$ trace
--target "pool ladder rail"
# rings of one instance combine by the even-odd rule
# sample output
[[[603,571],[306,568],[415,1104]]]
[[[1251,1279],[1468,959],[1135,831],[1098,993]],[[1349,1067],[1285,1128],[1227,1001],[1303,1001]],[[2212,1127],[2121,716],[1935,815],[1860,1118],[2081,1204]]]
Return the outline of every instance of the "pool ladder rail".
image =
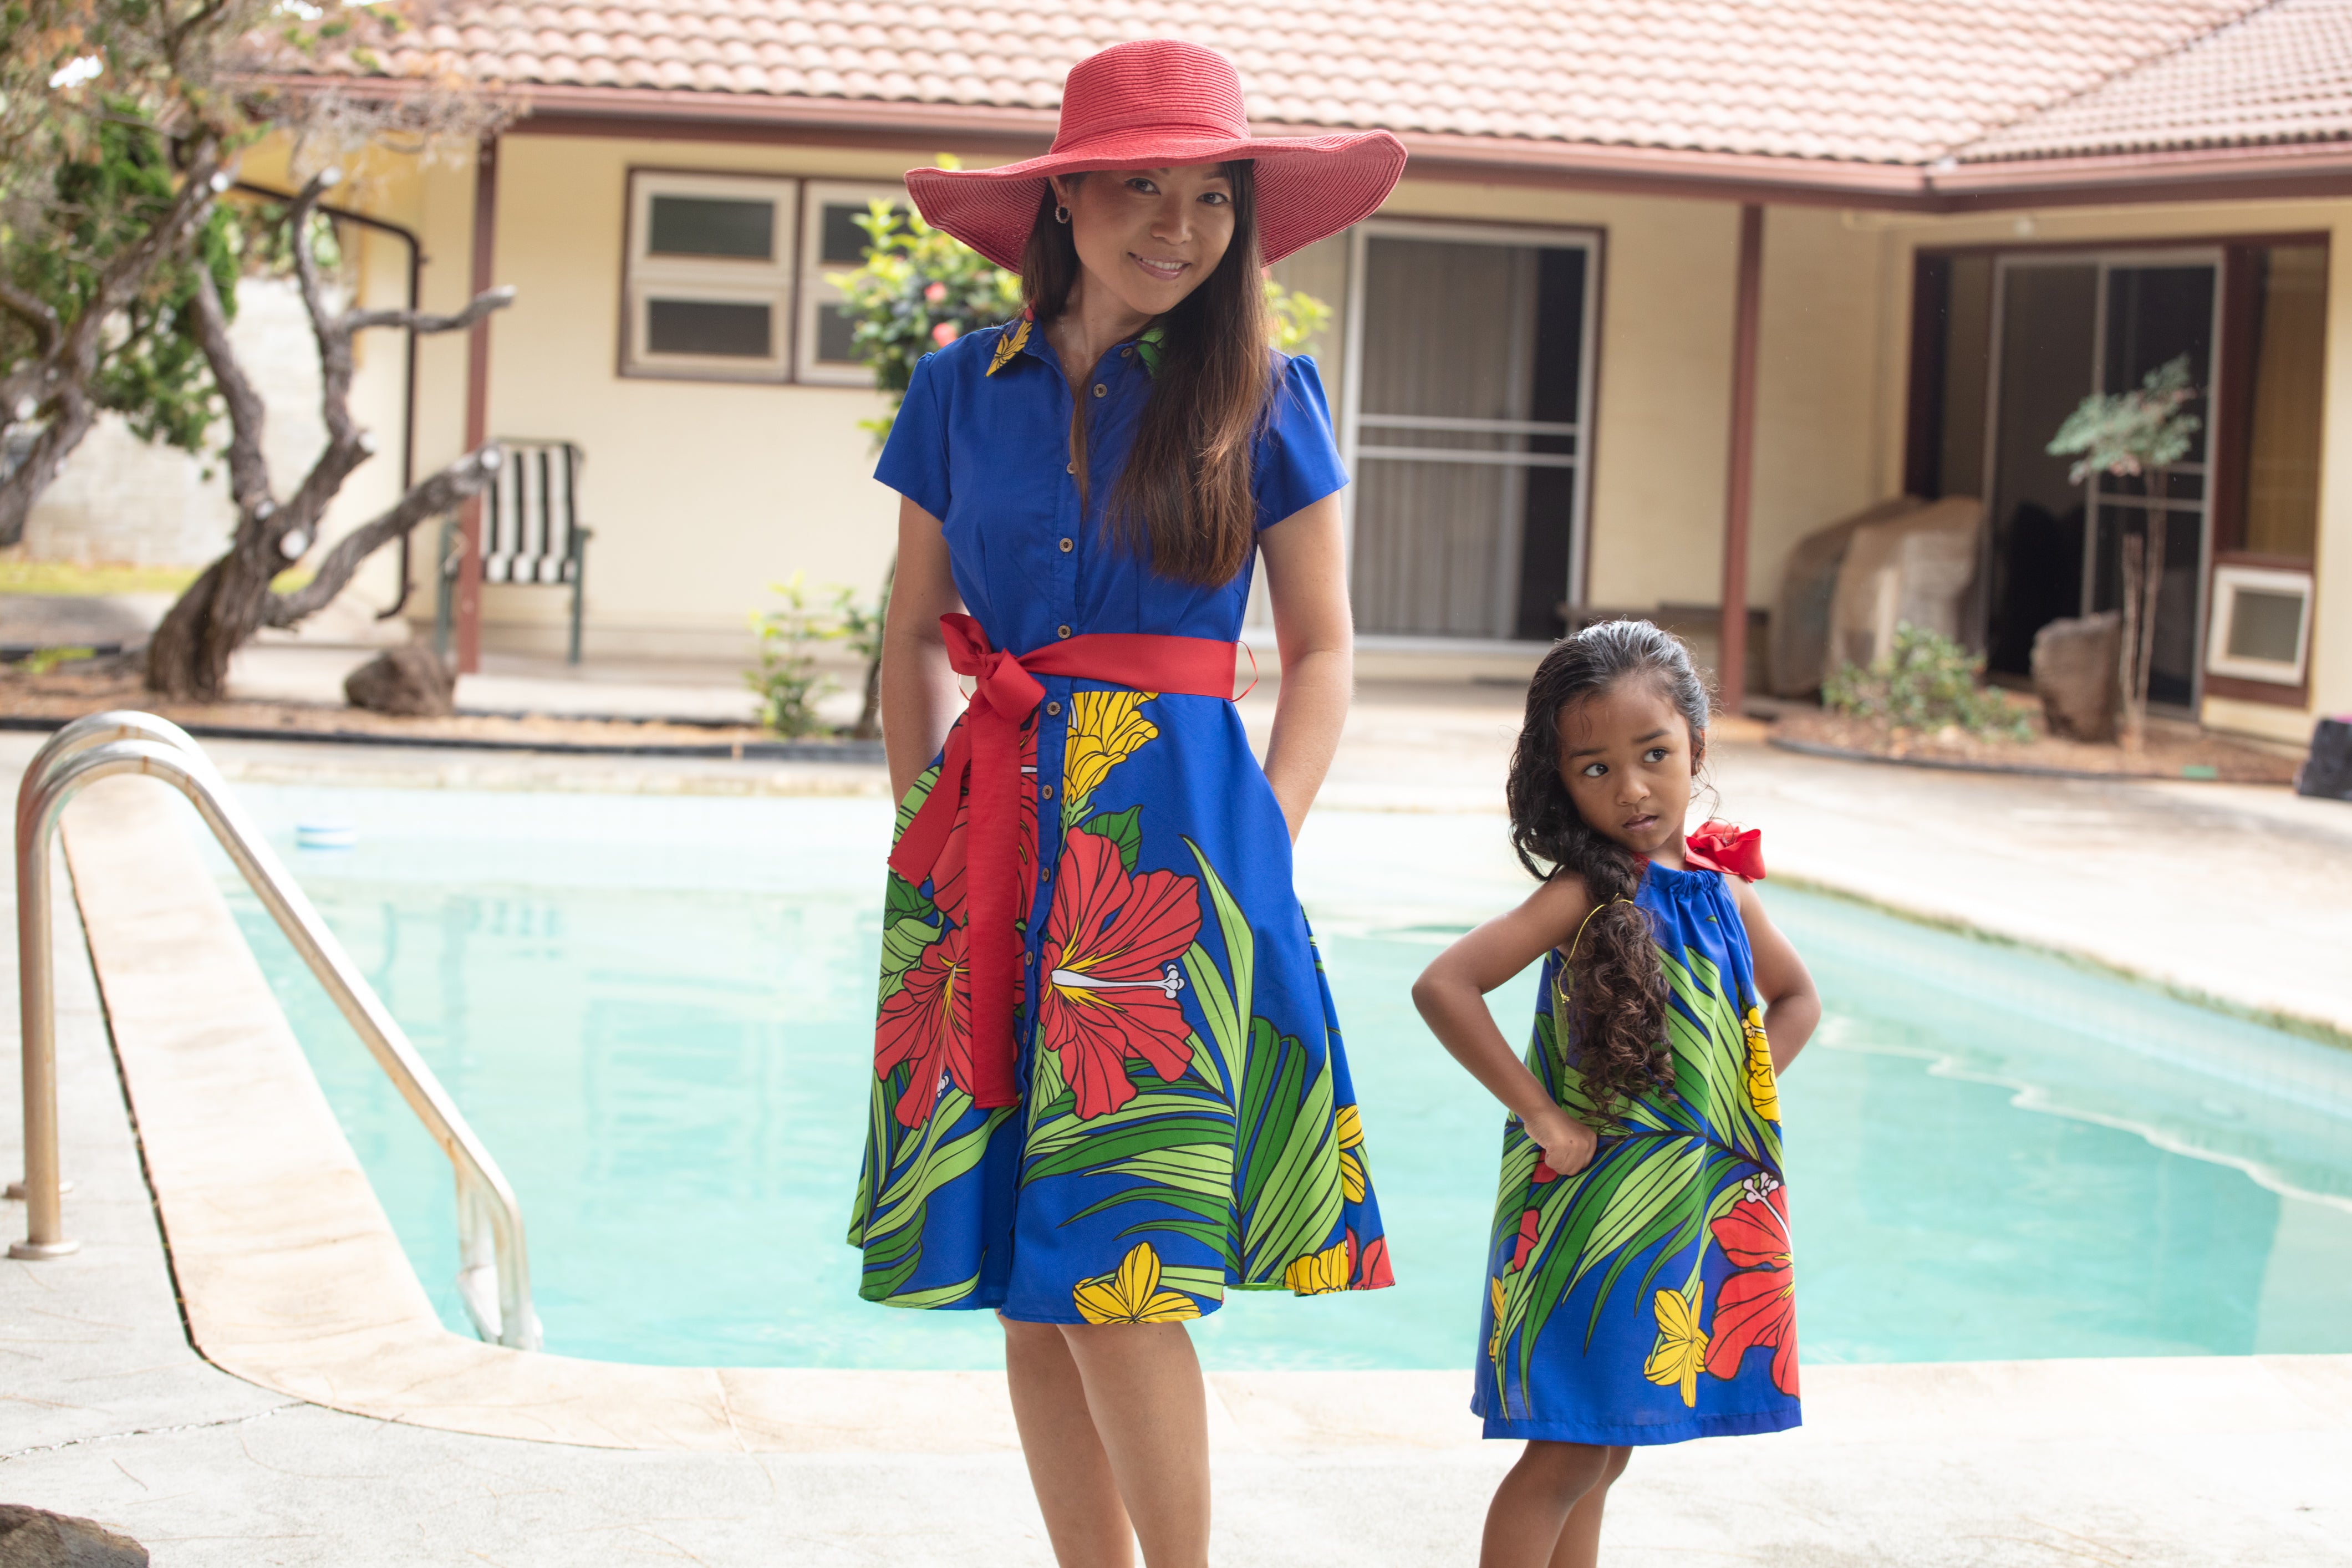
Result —
[[[20,991],[27,1237],[9,1247],[10,1258],[37,1260],[68,1256],[79,1247],[63,1233],[57,1103],[49,846],[63,808],[79,789],[99,778],[142,773],[172,784],[188,798],[265,907],[453,1164],[462,1262],[457,1285],[479,1338],[521,1351],[541,1348],[541,1326],[532,1306],[522,1215],[517,1200],[493,1158],[239,805],[201,748],[179,727],[149,713],[121,710],[87,716],[64,727],[43,747],[23,776],[16,814],[16,900]]]

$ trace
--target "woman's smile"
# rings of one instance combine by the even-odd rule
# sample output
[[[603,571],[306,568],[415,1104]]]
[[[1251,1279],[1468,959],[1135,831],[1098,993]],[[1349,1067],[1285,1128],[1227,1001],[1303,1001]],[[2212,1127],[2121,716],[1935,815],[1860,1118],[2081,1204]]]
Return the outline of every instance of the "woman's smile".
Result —
[[[1160,282],[1171,283],[1179,279],[1192,265],[1190,261],[1181,259],[1150,258],[1129,252],[1129,258],[1148,276]]]

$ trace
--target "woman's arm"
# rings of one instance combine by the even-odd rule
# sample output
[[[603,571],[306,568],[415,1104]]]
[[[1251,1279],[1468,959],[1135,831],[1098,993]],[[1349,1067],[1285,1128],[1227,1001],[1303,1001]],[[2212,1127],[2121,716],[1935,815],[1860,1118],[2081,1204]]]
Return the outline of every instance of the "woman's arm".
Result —
[[[1765,1024],[1774,1071],[1782,1072],[1793,1062],[1819,1023],[1822,1006],[1809,973],[1790,941],[1772,925],[1752,887],[1737,878],[1730,879],[1751,948],[1756,984],[1765,1005]]]
[[[910,500],[901,498],[898,560],[884,630],[880,685],[881,719],[894,799],[899,800],[937,754],[961,706],[961,693],[944,647],[939,617],[963,608],[950,571],[948,549],[940,521]]]
[[[1416,980],[1412,995],[1426,1024],[1450,1054],[1516,1116],[1543,1152],[1544,1163],[1561,1174],[1574,1174],[1589,1163],[1598,1143],[1594,1131],[1561,1109],[1502,1035],[1483,998],[1560,942],[1570,939],[1592,907],[1581,881],[1572,875],[1555,876],[1518,908],[1480,926],[1448,947]]]
[[[1339,500],[1334,493],[1262,530],[1259,538],[1271,602],[1281,674],[1265,771],[1295,842],[1336,752],[1352,690],[1352,619],[1348,599]]]

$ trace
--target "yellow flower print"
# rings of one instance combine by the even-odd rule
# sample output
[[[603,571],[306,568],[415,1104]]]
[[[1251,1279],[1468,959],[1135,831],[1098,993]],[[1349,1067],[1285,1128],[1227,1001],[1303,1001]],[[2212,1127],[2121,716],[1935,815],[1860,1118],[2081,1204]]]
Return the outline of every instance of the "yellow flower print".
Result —
[[[1344,1240],[1318,1253],[1302,1255],[1291,1262],[1285,1273],[1284,1284],[1297,1294],[1310,1295],[1343,1290],[1348,1288],[1349,1274],[1349,1249]]]
[[[1335,1120],[1340,1152],[1340,1167],[1343,1194],[1346,1202],[1361,1203],[1369,1187],[1362,1151],[1363,1136],[1358,1107],[1353,1103],[1339,1107]]]
[[[1064,823],[1072,824],[1084,816],[1092,795],[1112,768],[1160,733],[1156,725],[1139,714],[1139,706],[1158,694],[1129,691],[1084,691],[1072,694],[1064,765]]]
[[[1490,1279],[1490,1297],[1493,1322],[1487,1351],[1487,1358],[1490,1363],[1499,1363],[1505,1338],[1506,1289],[1503,1279],[1498,1275]]]
[[[1777,1123],[1780,1119],[1780,1109],[1768,1038],[1759,1007],[1749,1005],[1742,1021],[1747,1047],[1746,1080],[1749,1097],[1759,1116]]]
[[[1643,1368],[1645,1378],[1661,1385],[1677,1384],[1685,1407],[1695,1406],[1697,1375],[1704,1363],[1708,1335],[1698,1327],[1702,1285],[1695,1279],[1688,1293],[1662,1289],[1655,1293],[1654,1308],[1658,1328],[1656,1343]]]
[[[1166,1323],[1198,1318],[1202,1314],[1194,1299],[1180,1291],[1160,1289],[1161,1265],[1155,1250],[1149,1243],[1139,1243],[1129,1252],[1116,1270],[1081,1282],[1074,1289],[1074,1304],[1087,1323]]]

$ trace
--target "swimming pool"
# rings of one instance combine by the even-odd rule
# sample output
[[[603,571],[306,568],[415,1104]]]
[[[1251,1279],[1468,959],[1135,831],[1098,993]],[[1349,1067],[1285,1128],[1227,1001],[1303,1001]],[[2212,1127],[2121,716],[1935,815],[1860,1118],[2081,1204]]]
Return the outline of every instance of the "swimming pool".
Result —
[[[856,1255],[842,1242],[866,1090],[887,807],[878,801],[620,796],[244,786],[240,795],[504,1167],[526,1210],[538,1306],[551,1352],[642,1363],[923,1368],[1000,1365],[1000,1337],[986,1314],[895,1312],[856,1300]],[[1806,1359],[1817,1363],[2352,1351],[2352,1054],[2203,1010],[2039,956],[1919,927],[1768,882],[1767,902],[1809,958],[1829,1005],[1822,1032],[1784,1084]],[[1470,1361],[1500,1113],[1421,1030],[1407,987],[1434,949],[1525,889],[1491,816],[1322,812],[1299,849],[1299,880],[1339,1004],[1400,1282],[1393,1290],[1314,1300],[1239,1294],[1195,1329],[1204,1361],[1216,1368],[1458,1367]],[[220,879],[444,1321],[462,1332],[448,1167],[223,859]],[[351,824],[354,848],[299,849],[297,822]],[[1526,976],[1496,999],[1514,1036],[1533,1005]]]

